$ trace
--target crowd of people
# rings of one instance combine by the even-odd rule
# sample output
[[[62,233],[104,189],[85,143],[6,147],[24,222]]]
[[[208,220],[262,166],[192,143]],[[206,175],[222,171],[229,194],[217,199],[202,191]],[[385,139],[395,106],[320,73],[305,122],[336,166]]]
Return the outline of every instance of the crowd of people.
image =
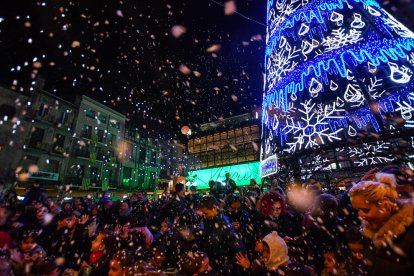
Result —
[[[2,189],[0,211],[0,275],[324,275],[414,275],[414,206],[411,195],[414,173],[405,167],[390,166],[380,169],[372,169],[356,183],[348,183],[345,190],[340,193],[328,193],[318,182],[291,183],[282,188],[276,186],[265,192],[252,179],[250,187],[240,188],[229,177],[222,183],[210,182],[210,192],[200,195],[194,185],[187,190],[183,183],[176,184],[174,194],[165,193],[156,200],[148,200],[144,192],[137,192],[122,200],[112,200],[110,192],[104,192],[101,198],[96,201],[90,198],[78,197],[71,201],[49,198],[40,183],[35,183],[28,191],[23,201],[17,200],[16,194]]]

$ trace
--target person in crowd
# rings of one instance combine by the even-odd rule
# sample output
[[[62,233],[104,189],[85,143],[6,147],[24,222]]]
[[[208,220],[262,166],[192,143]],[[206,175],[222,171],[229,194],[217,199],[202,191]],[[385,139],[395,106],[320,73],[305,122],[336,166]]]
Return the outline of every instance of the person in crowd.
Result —
[[[43,189],[41,184],[39,181],[35,181],[29,189],[26,194],[23,200],[23,204],[26,205],[33,205],[37,203],[43,203],[46,198],[46,194],[44,189]]]
[[[191,185],[189,189],[189,193],[190,194],[186,195],[186,203],[189,209],[190,208],[197,207],[199,204],[200,200],[200,196],[198,193],[197,188],[195,185]]]
[[[109,201],[112,201],[111,196],[111,195],[110,191],[106,190],[107,191],[103,191],[102,194],[101,198],[99,200],[98,204],[103,205]]]
[[[230,177],[230,173],[228,172],[226,173],[225,174],[225,178],[223,182],[225,185],[226,194],[229,194],[234,193],[237,187],[236,182],[232,179]]]
[[[11,228],[8,224],[8,221],[13,214],[11,208],[7,206],[0,206],[0,249],[10,249],[12,244],[12,238],[10,234]]]
[[[231,194],[226,197],[225,203],[226,201],[226,210],[225,214],[227,215],[231,222],[233,226],[239,235],[249,253],[251,253],[254,251],[255,237],[254,232],[255,234],[255,228],[254,221],[245,207],[242,200],[241,196],[233,194]]]
[[[276,231],[273,231],[261,239],[256,242],[255,251],[259,253],[259,258],[251,262],[247,255],[240,252],[236,255],[236,263],[244,269],[244,274],[261,275],[313,275],[314,273],[312,269],[298,263],[290,261],[288,253],[288,248],[284,240],[278,235]]]
[[[337,200],[333,195],[327,194],[322,194],[316,197],[311,210],[305,218],[304,221],[304,231],[302,235],[303,240],[306,246],[308,259],[309,264],[320,274],[324,266],[324,262],[323,253],[326,248],[345,248],[345,229],[341,221],[337,215]]]
[[[209,257],[211,265],[216,272],[229,275],[235,271],[233,267],[236,253],[243,251],[244,247],[227,216],[222,213],[219,208],[219,202],[212,196],[207,196],[201,199],[200,210],[203,215],[203,226],[201,238],[198,245],[202,251],[206,253]]]
[[[279,193],[275,192],[270,192],[265,194],[264,194],[259,203],[259,210],[261,217],[260,230],[259,235],[264,236],[273,231],[277,231],[279,235],[287,241],[291,240],[292,238],[301,235],[301,225],[299,217],[292,210],[288,210],[284,196]]]
[[[127,275],[132,272],[132,268],[134,264],[135,261],[133,255],[128,251],[124,250],[120,250],[113,255],[109,263],[109,269],[108,276],[122,276]]]
[[[127,199],[120,204],[116,218],[116,220],[117,224],[124,225],[130,221],[131,219],[132,213],[132,209],[131,202]]]
[[[110,260],[114,253],[116,249],[116,241],[113,235],[108,232],[100,232],[94,240],[93,240],[91,245],[89,263],[84,262],[80,272],[84,275],[107,275],[109,271],[109,264]]]
[[[344,276],[348,275],[345,268],[346,265],[344,257],[338,248],[332,248],[330,249],[326,249],[323,254],[324,260],[324,268],[321,273],[321,276],[325,276],[338,275]]]
[[[0,253],[0,276],[5,276],[14,275],[13,272],[13,266],[11,258],[10,260],[10,255],[7,251],[3,250],[1,250]]]
[[[352,205],[358,212],[358,214],[362,221],[361,231],[367,241],[364,245],[364,249],[365,257],[369,263],[367,267],[370,273],[374,275],[414,275],[414,206],[412,201],[400,201],[397,192],[397,180],[393,174],[376,173],[375,180],[363,181],[360,182],[351,189],[349,193]]]
[[[12,249],[10,252],[11,259],[13,262],[14,271],[16,275],[22,275],[26,274],[30,271],[32,267],[36,266],[41,260],[47,257],[46,251],[38,244],[37,235],[33,232],[27,231],[22,237],[18,247]]]
[[[181,268],[180,272],[184,275],[201,276],[201,275],[206,276],[211,276],[215,275],[215,273],[209,263],[209,259],[207,255],[203,252],[199,251],[193,252],[195,251],[189,251],[182,257],[181,264]]]
[[[364,250],[363,246],[364,242],[363,241],[364,237],[357,226],[353,226],[347,230],[346,237],[348,247],[351,253],[351,256],[348,256],[347,268],[348,274],[353,275],[367,275],[368,273],[366,266],[366,262],[363,251]]]

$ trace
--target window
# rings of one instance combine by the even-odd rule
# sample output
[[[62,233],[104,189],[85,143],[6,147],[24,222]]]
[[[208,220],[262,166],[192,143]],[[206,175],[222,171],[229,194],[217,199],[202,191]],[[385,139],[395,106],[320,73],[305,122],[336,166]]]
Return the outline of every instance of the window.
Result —
[[[54,173],[58,173],[59,171],[60,166],[60,162],[57,160],[49,160],[49,162],[48,171]]]
[[[105,135],[104,130],[99,129],[98,128],[97,133],[98,142],[103,143],[105,139]]]
[[[142,146],[141,145],[140,150],[139,161],[145,162],[146,160],[146,148]]]
[[[85,111],[86,118],[87,117],[92,118],[94,119],[96,114],[97,113],[93,110],[89,108]]]
[[[138,184],[141,186],[143,186],[145,178],[145,171],[140,169],[138,172],[138,178],[137,176]]]
[[[111,119],[110,122],[110,126],[117,129],[120,129],[120,122],[114,119]]]
[[[150,172],[149,179],[149,186],[145,188],[153,188],[155,186],[156,178],[156,173],[154,172]]]
[[[42,147],[43,138],[44,136],[45,130],[37,127],[36,126],[33,132],[32,132],[29,144],[29,147],[34,148],[41,149]]]
[[[38,111],[38,116],[43,118],[47,118],[48,115],[50,110],[49,106],[46,104],[42,103],[40,106],[39,110]]]
[[[104,155],[103,157],[102,148],[100,147],[96,147],[96,156],[97,160],[103,161]]]
[[[99,112],[98,117],[99,122],[104,123],[105,125],[106,121],[106,115],[104,114],[100,113]]]
[[[84,125],[84,127],[82,131],[82,135],[81,136],[88,139],[91,139],[92,133],[92,126],[88,125]]]
[[[95,167],[91,167],[90,170],[90,177],[92,185],[93,186],[100,186],[100,181],[99,168]]]
[[[132,168],[128,167],[124,167],[123,169],[122,182],[123,185],[129,185],[130,183],[130,182],[132,175]]]
[[[57,153],[63,153],[64,151],[65,136],[60,134],[56,134],[53,140],[53,145],[52,152]]]
[[[60,126],[64,126],[68,120],[68,113],[66,111],[62,111],[59,120],[58,124],[59,122]]]
[[[153,151],[151,153],[151,159],[150,164],[152,165],[156,165],[157,161],[157,157],[158,153],[159,152]]]
[[[77,156],[88,158],[90,157],[89,146],[87,143],[87,142],[82,141],[82,144],[77,148],[76,153]]]

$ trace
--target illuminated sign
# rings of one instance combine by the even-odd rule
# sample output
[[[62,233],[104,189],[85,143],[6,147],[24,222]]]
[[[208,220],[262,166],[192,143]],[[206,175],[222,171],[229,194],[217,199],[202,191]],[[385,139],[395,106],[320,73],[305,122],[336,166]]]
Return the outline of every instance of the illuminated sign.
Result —
[[[261,183],[260,172],[260,162],[251,162],[249,163],[241,164],[205,169],[189,171],[188,174],[187,181],[191,183],[196,183],[197,189],[208,189],[209,187],[208,182],[211,180],[216,181],[224,181],[226,172],[230,173],[230,178],[234,180],[238,186],[244,186],[250,184],[250,179],[255,179],[257,183]]]
[[[261,171],[260,172],[261,177],[265,177],[273,174],[277,172],[277,157],[278,156],[274,155],[262,161],[261,160],[260,167]]]
[[[38,172],[29,172],[29,179],[43,180],[54,181],[58,181],[59,179],[59,175],[58,173],[54,173],[41,171],[36,171]]]

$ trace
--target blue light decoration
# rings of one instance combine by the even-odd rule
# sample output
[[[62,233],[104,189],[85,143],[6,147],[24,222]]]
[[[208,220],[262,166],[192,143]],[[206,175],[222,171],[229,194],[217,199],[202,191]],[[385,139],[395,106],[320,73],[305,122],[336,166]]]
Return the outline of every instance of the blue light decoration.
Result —
[[[392,155],[392,151],[401,150],[401,137],[414,135],[414,34],[387,12],[374,0],[269,0],[267,8],[267,30],[265,60],[266,75],[262,109],[262,130],[261,165],[263,172],[268,170],[269,160],[276,160],[281,157],[287,160],[289,156],[295,156],[303,168],[308,163],[313,164],[312,173],[316,170],[328,171],[349,167],[359,167],[370,166],[393,161],[396,157]]]

